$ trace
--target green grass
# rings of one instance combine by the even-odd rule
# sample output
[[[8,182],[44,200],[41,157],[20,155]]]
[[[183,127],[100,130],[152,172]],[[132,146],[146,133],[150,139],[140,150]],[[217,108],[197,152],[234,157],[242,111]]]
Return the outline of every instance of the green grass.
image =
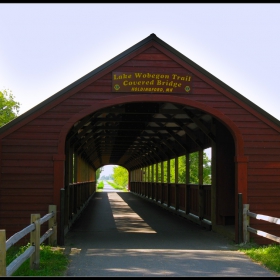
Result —
[[[102,181],[100,181],[97,186],[98,191],[100,188],[102,190],[104,187],[104,182]]]
[[[121,190],[125,192],[127,192],[127,191],[126,187],[124,187],[120,186],[113,182],[109,181],[106,182],[114,188],[114,189]]]
[[[40,264],[38,270],[30,270],[30,259],[26,260],[11,276],[63,276],[67,269],[69,262],[68,258],[63,252],[63,248],[57,247],[52,247],[44,244],[40,246]],[[15,259],[25,251],[30,245],[28,245],[19,247],[15,245],[8,249],[6,256],[6,267]]]
[[[248,256],[254,261],[260,264],[261,264],[272,271],[279,273],[280,273],[280,245],[276,244],[264,246],[259,246],[254,244],[250,246],[248,247],[250,248],[240,248],[239,251],[243,252]]]

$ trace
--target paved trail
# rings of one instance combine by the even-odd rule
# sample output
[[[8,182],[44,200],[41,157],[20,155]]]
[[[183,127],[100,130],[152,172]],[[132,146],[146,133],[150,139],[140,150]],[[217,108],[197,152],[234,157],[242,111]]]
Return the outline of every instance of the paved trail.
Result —
[[[211,231],[207,231],[199,226],[169,212],[130,193],[115,192],[106,185],[104,192],[96,193],[81,217],[66,236],[65,243],[71,262],[66,276],[114,276],[118,277],[161,276],[171,276],[244,277],[270,277],[276,275],[263,267],[253,262],[244,254],[236,251],[236,246],[220,235]]]

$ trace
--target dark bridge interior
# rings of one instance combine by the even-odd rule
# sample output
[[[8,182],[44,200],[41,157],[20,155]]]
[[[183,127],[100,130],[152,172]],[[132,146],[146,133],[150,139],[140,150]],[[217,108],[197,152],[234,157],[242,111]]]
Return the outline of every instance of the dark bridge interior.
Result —
[[[213,120],[212,116],[200,110],[190,107],[172,103],[139,102],[135,103],[128,103],[110,107],[97,111],[81,120],[75,124],[69,133],[67,139],[68,143],[74,150],[78,154],[95,169],[107,164],[116,164],[121,165],[129,170],[133,170],[141,167],[160,162],[189,153],[204,149],[211,147],[211,141],[215,141],[215,136],[212,128],[213,124]]]

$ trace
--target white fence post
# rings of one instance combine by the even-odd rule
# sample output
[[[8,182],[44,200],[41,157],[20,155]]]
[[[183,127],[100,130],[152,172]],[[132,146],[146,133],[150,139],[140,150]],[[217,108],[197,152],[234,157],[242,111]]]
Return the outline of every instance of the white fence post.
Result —
[[[53,230],[53,234],[49,237],[48,244],[51,246],[56,246],[57,244],[57,220],[56,222],[57,209],[56,205],[49,205],[49,213],[53,212],[54,214],[54,215],[50,220],[49,218],[48,225],[49,230],[51,227]]]
[[[30,269],[39,269],[40,261],[40,214],[31,214],[31,225],[33,222],[35,226],[35,230],[30,233],[30,242],[31,246],[35,246],[35,252],[31,255],[30,260]]]
[[[249,227],[250,218],[247,214],[247,213],[249,209],[249,204],[244,204],[243,207],[243,242],[245,243],[250,242],[250,235],[248,230],[247,229],[248,225]]]
[[[4,230],[0,230],[0,276],[6,276],[6,231]]]

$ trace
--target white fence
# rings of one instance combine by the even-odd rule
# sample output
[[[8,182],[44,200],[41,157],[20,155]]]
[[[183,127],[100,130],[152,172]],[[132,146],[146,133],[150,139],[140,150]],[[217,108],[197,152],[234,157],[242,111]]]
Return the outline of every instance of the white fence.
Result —
[[[40,244],[44,242],[49,237],[49,244],[56,247],[57,241],[56,206],[57,205],[49,205],[49,213],[44,216],[45,217],[40,218],[40,214],[31,214],[31,224],[19,232],[16,233],[12,236],[6,241],[6,230],[0,230],[0,276],[10,276],[21,266],[23,262],[30,258],[30,269],[39,269],[40,261]],[[18,257],[6,267],[6,253],[9,248],[21,239],[30,232],[30,242],[31,246],[27,249]],[[48,221],[48,229],[40,238],[40,229],[42,224],[46,222]]]
[[[250,217],[260,220],[263,220],[272,223],[280,225],[280,218],[277,218],[260,214],[257,214],[249,211],[249,204],[244,204],[243,207],[243,239],[244,243],[246,243],[250,241],[250,232],[269,239],[274,241],[280,243],[280,237],[278,237],[269,233],[250,227]]]

